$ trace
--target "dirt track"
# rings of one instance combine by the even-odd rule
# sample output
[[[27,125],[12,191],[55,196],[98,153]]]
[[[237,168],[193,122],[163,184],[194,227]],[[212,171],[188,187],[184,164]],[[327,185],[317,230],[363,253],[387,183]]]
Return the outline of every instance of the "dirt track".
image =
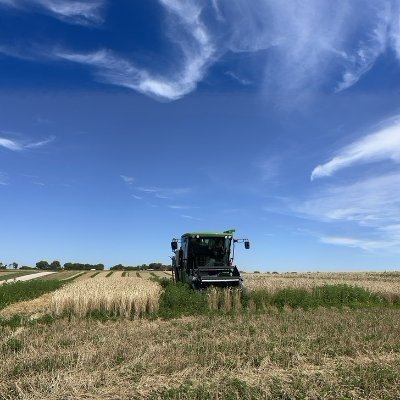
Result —
[[[53,274],[56,272],[37,272],[39,273],[30,274],[14,278],[10,277],[12,278],[6,280],[0,281],[0,285],[4,283],[5,282],[24,281],[26,281],[34,279],[51,274]]]

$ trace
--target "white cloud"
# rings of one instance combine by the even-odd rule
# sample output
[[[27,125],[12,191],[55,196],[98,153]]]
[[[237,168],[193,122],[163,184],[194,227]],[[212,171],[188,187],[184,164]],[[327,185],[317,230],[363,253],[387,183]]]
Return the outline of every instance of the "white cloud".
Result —
[[[200,17],[201,9],[192,2],[180,2],[172,0],[159,0],[167,13],[168,30],[170,39],[178,50],[174,62],[175,66],[172,72],[164,73],[151,72],[132,61],[116,54],[110,50],[102,50],[85,54],[81,54],[73,52],[59,51],[54,53],[55,57],[94,67],[98,79],[104,82],[132,89],[147,95],[166,100],[176,100],[194,90],[198,82],[202,80],[214,53],[214,48],[207,30]]]
[[[388,2],[380,5],[377,9],[375,26],[374,26],[366,39],[361,41],[358,49],[347,56],[345,58],[347,66],[341,82],[340,81],[335,91],[342,91],[354,85],[361,77],[363,75],[371,69],[377,59],[386,49],[388,38],[388,28],[390,25],[393,17],[391,4]]]
[[[383,127],[377,131],[364,137],[340,150],[336,156],[329,161],[314,168],[311,175],[311,180],[318,178],[330,176],[342,169],[350,167],[357,164],[380,161],[389,160],[396,163],[400,163],[400,118],[391,120],[390,124]]]
[[[136,195],[133,194],[131,195],[134,199],[139,200],[143,199],[143,197]]]
[[[105,3],[104,0],[88,0],[84,1],[72,0],[0,0],[0,5],[16,8],[21,10],[30,11],[41,10],[48,13],[54,17],[73,24],[83,24],[83,25],[102,22],[101,12]]]
[[[356,247],[371,250],[385,249],[392,252],[400,251],[400,198],[399,194],[400,180],[400,172],[395,172],[362,179],[349,184],[328,186],[318,191],[308,199],[299,204],[292,204],[291,209],[303,217],[330,224],[328,230],[333,230],[358,232],[362,238],[351,236],[353,240],[348,239],[349,235],[322,235],[322,240],[326,243]]]
[[[371,69],[380,55],[390,48],[400,57],[400,5],[392,0],[338,0],[334,2],[317,0],[292,0],[280,1],[258,0],[211,0],[207,1],[191,0],[158,0],[164,12],[163,30],[169,42],[168,49],[160,56],[156,54],[151,68],[129,54],[122,55],[112,49],[103,48],[81,53],[75,50],[55,50],[48,47],[41,50],[32,50],[32,43],[22,51],[2,45],[0,52],[9,56],[24,58],[33,58],[39,61],[53,59],[64,60],[85,65],[92,69],[96,78],[105,83],[124,87],[161,100],[176,100],[195,90],[198,83],[205,79],[208,68],[229,53],[232,59],[232,53],[248,53],[254,55],[255,62],[241,61],[240,76],[233,69],[223,72],[245,86],[258,79],[267,94],[277,102],[299,102],[310,94],[321,89],[342,91],[357,83],[362,76]],[[0,0],[0,4],[27,10],[40,9],[70,23],[100,23],[106,0],[79,1],[63,0]]]
[[[120,175],[121,178],[126,184],[131,185],[134,183],[135,179],[135,178],[128,176],[124,175]]]
[[[0,146],[4,147],[10,150],[17,151],[23,150],[23,147],[17,142],[10,139],[0,137]]]
[[[24,142],[10,139],[2,137],[0,137],[0,146],[1,146],[13,151],[20,151],[28,149],[36,148],[44,146],[54,141],[55,140],[55,136],[50,136],[50,137],[44,140],[37,142]]]
[[[301,204],[300,210],[307,215],[315,217],[321,220],[333,220],[356,221],[361,224],[367,226],[374,226],[389,225],[389,222],[400,221],[400,198],[398,189],[400,186],[400,173],[396,172],[380,176],[361,179],[359,181],[344,185],[331,186],[322,190]]]
[[[243,78],[239,76],[235,73],[231,71],[227,71],[229,72],[226,72],[226,75],[230,77],[234,80],[238,82],[242,85],[246,86],[253,85],[254,83],[254,82],[248,79]]]
[[[31,148],[36,148],[44,146],[54,141],[56,137],[53,135],[49,137],[48,138],[38,142],[29,143],[24,146],[24,147],[28,149]]]
[[[349,237],[324,236],[320,237],[320,242],[327,244],[342,246],[362,249],[366,251],[375,251],[385,249],[389,249],[398,245],[399,244],[394,242],[380,241],[376,241],[357,238]]]
[[[82,64],[89,65],[96,68],[96,75],[99,80],[103,82],[132,89],[147,95],[162,99],[175,100],[180,98],[194,89],[197,83],[202,76],[198,75],[199,70],[192,71],[192,67],[186,66],[184,71],[179,76],[163,77],[149,72],[137,66],[132,62],[116,55],[115,56],[112,51],[103,50],[92,53],[86,54],[81,54],[62,52],[53,53],[55,57]]]
[[[179,205],[169,205],[168,208],[172,209],[181,210],[185,210],[189,209],[198,208],[198,207],[189,206]]]

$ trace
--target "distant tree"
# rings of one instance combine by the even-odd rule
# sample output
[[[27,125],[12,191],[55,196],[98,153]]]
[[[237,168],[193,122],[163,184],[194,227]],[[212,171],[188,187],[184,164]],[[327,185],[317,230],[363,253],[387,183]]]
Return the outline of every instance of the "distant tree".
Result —
[[[18,269],[23,270],[34,270],[35,268],[28,266],[22,266]]]
[[[261,272],[257,270],[252,273],[258,274]]]
[[[98,270],[104,270],[104,264],[97,264],[91,265],[93,264],[72,263],[69,262],[64,264],[64,269],[67,270],[89,270],[93,269]]]
[[[56,260],[52,262],[49,266],[50,269],[53,270],[57,270],[62,269],[61,265],[59,261]]]
[[[0,264],[0,269],[6,269],[7,267],[7,265],[2,263],[1,261]]]
[[[50,267],[47,261],[42,261],[44,260],[37,262],[36,264],[36,268],[42,270],[46,270],[50,269]]]
[[[18,267],[18,263],[14,262],[13,261],[12,265],[14,269],[17,269]]]

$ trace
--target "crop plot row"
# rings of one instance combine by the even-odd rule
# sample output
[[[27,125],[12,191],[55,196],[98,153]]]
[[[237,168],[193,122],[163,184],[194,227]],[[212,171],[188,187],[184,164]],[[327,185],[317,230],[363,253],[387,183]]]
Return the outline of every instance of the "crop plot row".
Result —
[[[50,311],[56,315],[61,315],[67,313],[71,313],[80,317],[83,317],[94,312],[104,313],[111,316],[119,316],[127,318],[131,318],[140,317],[148,313],[152,313],[158,311],[161,288],[158,283],[129,277],[125,278],[104,278],[90,279],[71,283],[53,294],[50,304]]]
[[[317,287],[325,285],[345,285],[361,287],[377,294],[381,295],[390,301],[394,301],[400,298],[400,273],[391,272],[393,273],[322,273],[296,274],[244,274],[245,285],[247,289],[251,291],[260,290],[265,290],[271,293],[275,293],[284,289],[304,289],[310,291]]]

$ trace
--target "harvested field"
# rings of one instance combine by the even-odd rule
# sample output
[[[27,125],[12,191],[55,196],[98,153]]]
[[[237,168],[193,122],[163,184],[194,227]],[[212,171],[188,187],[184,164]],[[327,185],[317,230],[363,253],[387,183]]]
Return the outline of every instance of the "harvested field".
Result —
[[[151,271],[146,270],[142,271],[131,271],[131,273],[136,275],[136,272],[139,272],[141,278],[145,279],[149,279],[157,277],[158,278],[165,278],[167,277],[164,272],[165,271]]]
[[[241,302],[241,292],[233,289],[196,292],[184,286],[162,281],[163,288],[149,279],[155,275],[168,276],[162,271],[130,271],[124,276],[101,277],[102,273],[93,278],[69,283],[61,289],[33,300],[9,305],[0,313],[0,399],[62,400],[113,399],[256,399],[307,399],[312,400],[327,399],[382,400],[400,398],[400,314],[398,304],[375,302],[367,296],[364,303],[348,307],[342,300],[340,285],[334,286],[335,290],[315,293],[315,285],[345,284],[360,286],[360,282],[391,285],[391,293],[396,294],[397,275],[297,274],[245,274],[245,279],[258,286],[243,297],[247,302]],[[305,308],[307,298],[299,297],[299,307],[288,305],[286,297],[282,307],[270,302],[281,289],[303,287],[306,293],[318,300],[313,306]],[[1,318],[11,318],[15,313],[36,317],[48,312],[57,315],[68,314],[54,319],[45,316],[33,323],[26,318],[16,327]],[[349,300],[348,294],[363,295],[364,289],[346,287],[344,300]],[[137,318],[157,310],[159,319]],[[324,304],[325,294],[332,302],[325,308],[317,304]],[[110,315],[123,317],[110,320]],[[83,273],[88,277],[96,271]]]
[[[51,275],[47,275],[39,278],[39,279],[44,280],[66,280],[71,279],[74,277],[76,277],[84,273],[85,272],[79,271],[60,271],[62,272],[58,272]]]
[[[396,272],[386,273],[366,273],[332,273],[286,274],[251,274],[247,273],[243,274],[245,287],[250,290],[257,290],[262,289],[272,293],[287,288],[311,289],[318,286],[327,285],[347,284],[353,286],[359,286],[381,295],[391,300],[400,297],[400,273]]]
[[[144,282],[143,280],[136,278],[128,278],[112,277],[110,278],[97,278],[74,282],[53,293],[50,305],[51,312],[56,315],[67,313],[83,317],[93,312],[103,312],[109,315],[127,317],[125,318],[139,317],[158,310],[161,288],[157,283],[149,281]]]
[[[231,317],[189,317],[166,321],[124,320],[103,323],[87,320],[59,320],[49,325],[30,326],[16,331],[1,327],[0,398],[7,399],[55,400],[112,399],[289,399],[331,400],[344,399],[361,400],[400,399],[400,312],[391,309],[349,310],[320,309],[311,311],[295,310],[278,311],[272,308],[267,314]]]
[[[113,271],[113,273],[108,277],[111,278],[121,278],[123,274],[123,271]],[[108,273],[111,271],[105,271]],[[128,276],[127,274],[126,276]]]
[[[78,276],[75,280],[76,281],[81,281],[86,280],[90,278],[98,272],[99,271],[84,271],[82,275]]]

